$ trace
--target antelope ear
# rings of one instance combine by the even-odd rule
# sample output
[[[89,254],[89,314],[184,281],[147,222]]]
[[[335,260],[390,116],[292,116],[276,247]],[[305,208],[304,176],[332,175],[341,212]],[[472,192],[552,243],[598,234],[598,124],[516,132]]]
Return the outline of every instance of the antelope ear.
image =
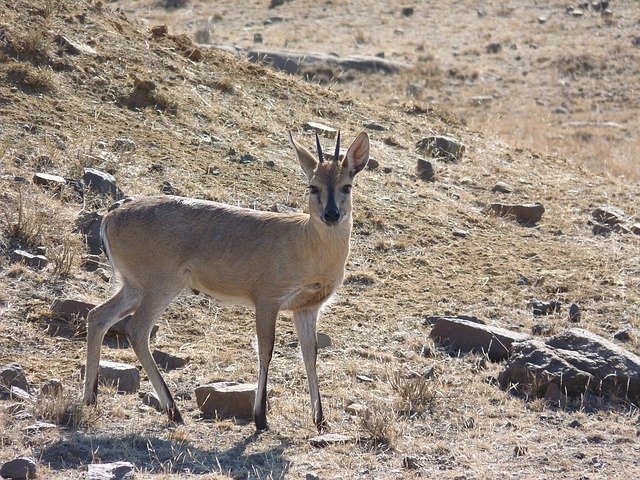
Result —
[[[296,142],[294,141],[291,130],[288,133],[289,140],[293,148],[297,158],[303,170],[309,179],[313,176],[313,174],[317,168],[319,162],[310,152]]]
[[[369,159],[369,138],[367,132],[361,132],[356,138],[347,151],[344,161],[349,170],[349,173],[352,178],[362,170],[364,169]]]

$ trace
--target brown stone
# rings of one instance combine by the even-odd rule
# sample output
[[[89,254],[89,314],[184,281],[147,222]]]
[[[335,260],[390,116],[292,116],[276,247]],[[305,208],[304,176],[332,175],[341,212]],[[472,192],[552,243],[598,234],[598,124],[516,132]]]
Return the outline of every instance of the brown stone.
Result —
[[[104,385],[115,386],[119,393],[132,393],[139,390],[141,377],[139,371],[135,366],[123,363],[101,360],[99,368],[99,383]],[[84,378],[85,366],[81,366],[81,373]]]
[[[150,31],[153,37],[157,37],[155,38],[162,37],[168,35],[168,27],[165,25],[156,25],[151,28]]]
[[[458,140],[454,138],[446,136],[428,136],[416,143],[416,148],[420,151],[429,156],[449,161],[459,161],[464,154],[466,147]]]
[[[31,479],[36,478],[36,464],[34,459],[29,457],[18,457],[3,464],[0,468],[0,477],[7,479]]]
[[[509,355],[513,343],[527,340],[531,338],[528,334],[520,333],[501,328],[481,324],[467,320],[447,317],[439,317],[436,322],[429,336],[441,344],[451,349],[463,352],[486,353],[490,359],[496,361],[506,359]]]
[[[256,384],[241,384],[234,382],[217,382],[210,384],[201,386],[195,389],[197,404],[201,411],[206,415],[212,416],[217,415],[223,417],[234,417],[248,419],[253,418],[253,409],[257,386]]]
[[[56,378],[52,378],[54,379],[47,380],[41,387],[40,391],[42,395],[56,397],[61,395],[63,391],[63,386],[62,381]]]
[[[512,217],[520,223],[527,225],[537,224],[541,219],[545,211],[544,207],[541,203],[525,204],[517,204],[495,203],[489,206],[486,211],[492,214],[503,217]]]

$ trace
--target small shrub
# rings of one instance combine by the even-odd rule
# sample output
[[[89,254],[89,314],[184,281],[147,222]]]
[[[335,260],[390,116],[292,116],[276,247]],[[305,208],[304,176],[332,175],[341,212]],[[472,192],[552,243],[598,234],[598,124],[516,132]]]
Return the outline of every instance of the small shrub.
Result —
[[[40,396],[34,405],[34,416],[40,420],[50,422],[72,430],[89,427],[95,424],[101,415],[97,409],[85,407],[82,403],[81,399],[73,397],[71,393],[51,396]]]
[[[370,445],[377,448],[393,448],[399,436],[397,428],[397,420],[392,410],[385,407],[376,406],[370,410],[369,415],[358,416],[358,425],[364,435],[363,442],[372,444]]]
[[[34,248],[42,244],[43,236],[42,227],[42,223],[38,220],[33,212],[28,212],[25,210],[24,201],[21,188],[18,186],[17,204],[13,212],[8,211],[8,206],[5,207],[4,215],[6,220],[8,240],[12,246],[16,246],[24,248]]]
[[[72,265],[73,265],[74,255],[71,242],[66,238],[62,243],[52,250],[51,258],[53,266],[53,274],[62,277],[70,276]]]
[[[4,43],[4,52],[10,56],[19,60],[30,62],[35,65],[42,65],[49,62],[49,43],[43,32],[36,29],[30,29],[27,34],[14,37],[3,31]]]
[[[425,414],[434,410],[436,395],[436,389],[433,380],[425,378],[421,376],[414,377],[407,377],[402,371],[396,371],[390,377],[389,382],[393,391],[397,394],[397,398],[395,402],[396,411],[400,414],[409,417],[413,417]]]
[[[35,68],[25,64],[17,64],[7,68],[7,81],[26,92],[35,93],[45,93],[54,91],[54,86],[53,75],[49,69]]]

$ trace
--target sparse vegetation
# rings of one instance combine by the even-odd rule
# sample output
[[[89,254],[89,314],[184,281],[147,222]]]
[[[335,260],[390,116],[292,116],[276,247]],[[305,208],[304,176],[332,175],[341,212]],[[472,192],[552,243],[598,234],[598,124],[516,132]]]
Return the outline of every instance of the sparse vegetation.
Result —
[[[6,78],[8,82],[29,93],[48,93],[55,90],[55,85],[52,72],[46,68],[33,67],[27,64],[15,64],[6,69]]]
[[[3,41],[4,47],[4,52],[16,59],[22,61],[29,62],[35,65],[43,65],[49,62],[50,52],[50,40],[45,36],[44,32],[36,28],[33,28],[26,32],[15,35],[11,32],[0,28],[0,37]]]
[[[483,355],[450,355],[429,339],[429,315],[469,314],[495,325],[527,333],[540,322],[527,305],[535,298],[562,302],[562,310],[548,319],[556,333],[579,326],[609,338],[627,326],[633,334],[619,346],[639,354],[640,248],[635,234],[594,235],[587,222],[595,205],[613,204],[638,222],[638,134],[633,128],[638,106],[629,86],[638,48],[631,43],[629,3],[613,3],[615,29],[591,11],[578,20],[561,12],[538,24],[539,9],[557,9],[547,4],[514,9],[499,2],[483,2],[484,17],[466,0],[453,9],[443,1],[441,16],[416,3],[414,15],[404,18],[393,2],[382,14],[376,2],[292,2],[270,10],[266,2],[190,2],[187,9],[143,8],[137,0],[85,4],[51,0],[47,18],[40,13],[47,1],[5,1],[0,13],[0,77],[5,80],[16,66],[27,75],[49,72],[53,90],[33,91],[15,80],[0,82],[0,362],[20,362],[30,383],[31,402],[0,399],[0,463],[21,454],[35,457],[41,478],[84,478],[89,462],[132,461],[140,478],[302,478],[314,471],[321,478],[504,478],[635,477],[637,469],[639,409],[623,397],[605,399],[586,392],[581,398],[534,398],[535,384],[526,393],[501,391],[496,380],[505,363],[488,362]],[[317,434],[310,419],[305,373],[290,313],[279,317],[269,387],[271,430],[256,436],[250,420],[202,418],[192,396],[195,387],[212,380],[255,381],[257,370],[252,312],[184,292],[162,317],[151,347],[192,358],[188,366],[164,373],[185,417],[185,426],[174,426],[137,396],[102,387],[97,411],[79,404],[86,329],[84,319],[67,320],[52,313],[53,299],[68,298],[96,303],[115,293],[103,255],[95,272],[82,266],[88,250],[72,231],[79,212],[106,211],[111,202],[85,191],[82,198],[69,183],[58,196],[30,182],[35,170],[79,180],[86,165],[111,172],[126,195],[157,194],[165,183],[185,195],[267,210],[277,203],[306,208],[307,195],[285,137],[289,129],[312,151],[315,139],[301,127],[311,120],[341,129],[344,143],[366,128],[380,167],[362,172],[354,189],[356,204],[354,236],[344,283],[318,328],[331,338],[331,346],[320,349],[318,365],[325,412],[333,432],[354,436],[353,443],[317,449],[307,442]],[[263,33],[265,48],[386,55],[419,66],[399,75],[326,72],[328,87],[317,86],[211,49],[200,62],[189,61],[167,37],[154,38],[133,17],[180,32],[211,14],[208,8],[223,12],[216,21],[215,40],[252,47],[254,33]],[[433,133],[455,136],[468,146],[460,162],[439,165],[437,180],[425,183],[415,175],[416,142]],[[482,214],[483,207],[497,200],[544,203],[546,211],[539,226],[531,228]],[[589,73],[572,76],[558,71],[559,53],[606,59],[605,84]],[[135,88],[131,78],[154,79],[155,91],[167,96],[164,110],[146,97],[139,108],[124,101]],[[99,56],[58,54],[48,31],[95,47]],[[41,270],[7,260],[18,246],[31,251],[44,246],[50,264]],[[6,49],[6,40],[29,35],[31,30],[45,32],[30,48],[35,61]],[[135,355],[120,339],[103,344],[103,359],[135,363]],[[40,395],[39,387],[53,376],[63,380],[65,395],[53,399]],[[490,60],[484,50],[494,30],[510,40]],[[114,147],[115,139],[129,137],[137,147],[124,155]],[[569,322],[566,306],[575,301],[582,309],[581,323]],[[36,420],[58,425],[45,432],[26,431]],[[368,407],[368,415],[353,415],[344,409],[355,402]],[[513,194],[491,192],[498,180],[514,186]],[[52,71],[48,60],[65,62],[68,68]],[[248,164],[236,161],[247,151],[257,158]],[[366,43],[354,44],[357,31],[364,31]],[[408,96],[407,85],[415,83],[420,94]],[[624,76],[614,66],[625,55]],[[481,105],[472,98],[479,95],[493,98]],[[568,113],[550,113],[563,102]],[[371,15],[386,17],[371,28]],[[335,23],[349,17],[350,29]],[[373,121],[385,130],[363,127]],[[142,392],[152,388],[143,377]],[[462,227],[466,237],[451,234]]]
[[[14,202],[4,205],[5,226],[6,230],[5,233],[9,244],[19,248],[34,248],[43,244],[43,226],[40,220],[32,209],[32,205],[25,205],[26,201],[24,197],[23,189],[18,182]]]
[[[436,396],[436,386],[433,379],[427,379],[420,375],[414,375],[410,376],[405,372],[398,370],[390,374],[389,380],[392,390],[397,396],[395,404],[395,410],[401,415],[412,418],[423,415],[431,412],[434,407]]]

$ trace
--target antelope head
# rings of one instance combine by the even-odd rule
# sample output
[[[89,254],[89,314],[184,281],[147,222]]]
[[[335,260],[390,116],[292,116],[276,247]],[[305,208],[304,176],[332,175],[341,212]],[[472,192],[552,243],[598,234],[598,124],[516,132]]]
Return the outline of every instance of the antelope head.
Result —
[[[340,132],[338,132],[334,155],[332,160],[325,160],[319,138],[316,131],[317,158],[294,141],[290,131],[289,138],[299,162],[308,179],[309,187],[309,213],[312,218],[319,219],[327,226],[334,226],[339,224],[346,218],[350,218],[352,206],[351,199],[351,190],[355,177],[367,164],[369,157],[369,139],[366,132],[361,132],[350,146],[344,158],[340,160]]]

